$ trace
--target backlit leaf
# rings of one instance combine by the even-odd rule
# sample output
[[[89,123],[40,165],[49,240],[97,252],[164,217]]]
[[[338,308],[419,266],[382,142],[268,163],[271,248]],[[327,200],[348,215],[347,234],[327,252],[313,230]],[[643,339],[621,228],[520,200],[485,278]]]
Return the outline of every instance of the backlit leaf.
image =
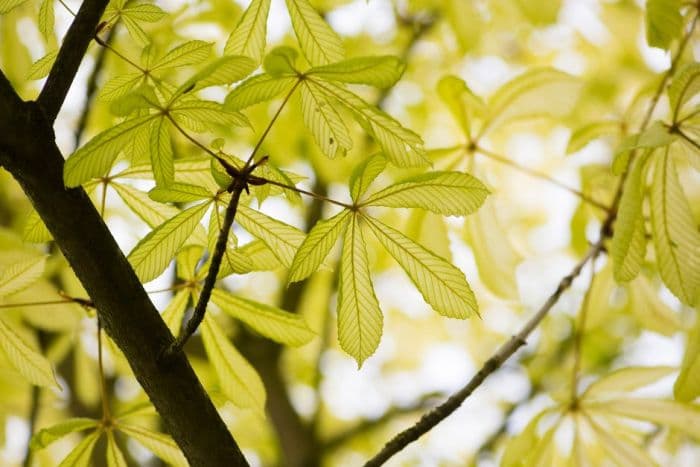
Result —
[[[287,7],[290,15],[292,24],[303,53],[312,66],[323,65],[340,61],[344,58],[345,53],[341,40],[307,0],[286,0]]]
[[[98,439],[102,433],[100,430],[96,430],[85,437],[78,443],[68,455],[59,465],[59,467],[89,467],[94,447]]]
[[[130,253],[128,258],[137,275],[142,282],[148,282],[162,273],[180,248],[195,229],[208,207],[208,202],[184,210],[154,229],[139,242]]]
[[[359,368],[365,360],[374,353],[381,339],[383,317],[372,285],[365,243],[357,215],[353,215],[348,227],[344,236],[338,283],[338,299],[337,312],[338,338],[342,349],[356,359]]]
[[[150,138],[150,152],[151,162],[155,180],[158,187],[166,187],[173,183],[174,177],[174,173],[173,152],[170,137],[170,130],[171,123],[165,118],[159,118],[152,123]]]
[[[476,211],[483,203],[490,192],[476,177],[460,172],[428,172],[390,186],[370,196],[363,204],[370,206],[401,207],[406,208],[422,208],[438,214],[460,216],[468,215]]]
[[[0,348],[4,353],[11,365],[29,382],[35,385],[46,387],[57,387],[58,385],[50,362],[42,355],[36,351],[25,342],[20,335],[15,332],[11,325],[4,320],[0,318]]]
[[[429,305],[439,313],[447,317],[464,319],[475,313],[478,313],[478,306],[474,295],[462,271],[444,259],[439,257],[413,241],[398,231],[375,219],[366,217],[367,222],[375,236],[404,270]]]
[[[127,120],[100,133],[66,159],[64,170],[64,182],[67,187],[75,187],[95,177],[104,176],[112,166],[117,156],[126,144],[141,127],[157,117],[156,115],[146,115]]]
[[[673,310],[660,299],[658,287],[653,287],[649,279],[640,273],[637,278],[628,284],[627,291],[629,298],[629,311],[637,318],[641,325],[651,331],[659,333],[670,337],[682,329],[679,313]]]
[[[233,295],[215,288],[212,292],[212,301],[229,315],[245,323],[257,332],[264,336],[282,344],[292,346],[301,346],[312,340],[315,334],[308,326],[303,317],[298,314],[285,311],[281,309]]]
[[[129,208],[148,225],[152,228],[154,228],[169,219],[178,214],[179,210],[173,206],[164,205],[151,199],[146,193],[124,184],[112,182],[110,185],[118,194]]]
[[[66,420],[39,431],[33,435],[30,444],[30,449],[35,450],[42,449],[59,439],[71,433],[97,427],[99,422],[98,420],[87,418],[70,418]]]
[[[24,241],[32,243],[43,243],[52,240],[52,236],[36,211],[37,210],[32,209],[27,218],[24,227],[22,236]]]
[[[161,459],[174,466],[179,467],[188,467],[188,463],[178,447],[171,437],[165,434],[149,430],[140,426],[127,424],[120,422],[118,426],[118,430],[137,441]]]
[[[485,109],[485,105],[482,99],[471,91],[463,79],[457,76],[449,75],[442,78],[438,83],[437,90],[440,97],[459,124],[466,136],[471,136],[471,119],[477,115],[482,116]]]
[[[350,193],[353,201],[357,202],[366,191],[379,174],[385,170],[387,163],[386,158],[381,154],[375,154],[366,159],[354,169],[349,180]]]
[[[243,205],[239,205],[236,217],[236,221],[251,234],[265,242],[273,253],[285,267],[290,267],[292,263],[297,250],[304,240],[305,234],[297,228],[272,218],[260,212]]]
[[[627,367],[616,370],[600,378],[589,386],[581,398],[589,400],[609,396],[613,394],[627,393],[651,384],[675,372],[677,368],[665,366],[654,366],[650,367]]]
[[[245,81],[235,88],[225,99],[224,108],[230,110],[242,110],[252,105],[272,99],[280,95],[291,88],[298,79],[296,76],[289,76],[273,77],[267,74],[262,74],[253,77]]]
[[[136,21],[149,22],[155,22],[161,19],[168,14],[156,5],[151,3],[141,2],[128,2],[125,6],[120,9],[120,15],[122,19],[129,18]]]
[[[680,35],[683,22],[680,10],[681,4],[681,0],[646,0],[646,35],[648,44],[653,47],[668,49],[672,41]]]
[[[161,70],[189,65],[198,63],[208,58],[211,52],[212,43],[198,40],[193,40],[180,45],[171,50],[151,67],[151,71]]]
[[[232,84],[243,79],[255,70],[256,64],[251,58],[244,56],[237,55],[231,56],[232,55],[219,58],[206,66],[182,84],[175,93],[175,97],[185,93],[190,93],[213,86],[226,85]]]
[[[347,128],[339,115],[325,95],[306,81],[302,81],[300,88],[303,120],[306,126],[311,132],[316,142],[326,156],[333,158],[346,155],[348,150],[352,147],[352,142]]]
[[[696,320],[694,327],[688,334],[685,352],[678,377],[674,385],[674,397],[681,402],[690,402],[697,398],[700,393],[700,320]]]
[[[336,242],[338,238],[345,230],[350,219],[350,210],[344,210],[336,215],[328,219],[317,222],[308,234],[303,242],[297,251],[289,271],[289,282],[297,282],[305,279],[317,270]]]
[[[260,377],[252,366],[235,348],[210,314],[206,314],[201,326],[202,338],[209,359],[218,377],[221,390],[236,406],[243,408],[251,408],[263,415],[266,397],[265,389]]]
[[[228,39],[223,52],[228,55],[240,55],[251,57],[258,65],[262,60],[266,43],[267,21],[271,0],[253,0],[243,14],[235,28]]]
[[[305,73],[307,75],[313,75],[322,79],[347,83],[364,84],[374,86],[380,88],[387,88],[392,86],[399,80],[405,69],[405,65],[398,57],[392,56],[368,56],[366,57],[358,57],[338,62],[312,68]]]
[[[162,203],[170,202],[179,203],[183,203],[212,198],[213,195],[206,189],[200,186],[177,182],[175,182],[165,187],[156,187],[150,190],[148,196],[153,200]]]
[[[58,53],[58,49],[49,52],[34,63],[32,65],[27,76],[27,79],[32,80],[37,80],[46,77],[49,73],[57,57]]]
[[[162,319],[166,324],[173,335],[173,336],[177,337],[181,330],[183,317],[186,310],[189,298],[190,292],[188,289],[180,289],[175,295],[161,315]]]
[[[620,135],[622,130],[621,124],[619,121],[609,120],[607,121],[601,121],[587,124],[575,130],[570,137],[566,150],[567,155],[568,154],[574,153],[582,149],[592,141],[608,135]]]
[[[654,170],[654,177],[651,187],[651,209],[652,229],[659,272],[666,286],[683,302],[689,305],[696,304],[700,287],[700,236],[687,200],[680,184],[674,163],[667,151],[662,157],[658,157]]]
[[[143,74],[139,72],[135,72],[116,76],[105,83],[103,87],[101,88],[99,98],[105,101],[110,102],[127,94],[141,83],[144,78]]]
[[[590,418],[587,418],[596,435],[599,442],[610,458],[614,461],[616,465],[622,466],[633,465],[643,467],[653,467],[656,465],[652,458],[642,449],[638,446],[632,443],[623,437],[613,435],[601,427]]]
[[[10,11],[16,7],[24,3],[27,0],[0,0],[0,15],[6,13]]]
[[[25,257],[17,261],[4,266],[0,266],[0,297],[12,294],[21,290],[27,287],[40,278],[43,273],[46,261],[46,256],[39,255],[32,257]]]
[[[38,19],[38,24],[39,30],[46,41],[49,42],[53,37],[55,33],[54,28],[55,21],[54,8],[54,0],[42,0],[39,10]]]
[[[110,430],[106,432],[107,436],[107,444],[106,453],[107,467],[128,467],[126,461],[122,452],[118,446],[114,438],[113,432]]]
[[[234,127],[239,127],[250,126],[250,123],[244,115],[237,111],[227,109],[217,102],[194,99],[181,99],[171,107],[170,112],[173,118],[179,123],[187,128],[197,132],[211,131],[213,124],[221,125],[229,128]]]
[[[700,63],[690,63],[681,68],[674,76],[668,91],[669,102],[673,115],[673,122],[677,121],[680,114],[680,111],[684,104],[693,98],[700,90]]]

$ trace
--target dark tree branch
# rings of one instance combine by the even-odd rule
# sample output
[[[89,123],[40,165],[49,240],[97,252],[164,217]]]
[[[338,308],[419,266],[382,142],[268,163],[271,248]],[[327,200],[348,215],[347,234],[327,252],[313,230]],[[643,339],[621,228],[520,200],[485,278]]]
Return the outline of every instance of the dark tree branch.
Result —
[[[43,220],[94,303],[104,328],[124,353],[137,379],[162,417],[165,428],[178,444],[192,466],[246,466],[247,462],[183,354],[175,355],[167,366],[158,366],[157,357],[174,339],[145,292],[139,280],[87,195],[82,188],[66,189],[63,183],[63,157],[56,145],[51,122],[37,103],[21,101],[4,75],[0,73],[0,162],[17,180]]]
[[[64,39],[55,62],[50,72],[46,82],[37,100],[44,111],[48,121],[52,124],[61,108],[81,62],[94,35],[96,28],[109,0],[84,0]]]

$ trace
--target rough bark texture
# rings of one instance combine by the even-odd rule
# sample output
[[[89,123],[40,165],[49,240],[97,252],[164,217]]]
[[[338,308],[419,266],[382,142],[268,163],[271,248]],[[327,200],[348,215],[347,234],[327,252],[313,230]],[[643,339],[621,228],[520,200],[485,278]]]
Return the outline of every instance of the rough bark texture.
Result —
[[[64,160],[55,143],[52,125],[40,105],[34,102],[21,102],[4,75],[0,74],[0,164],[14,176],[30,199],[96,306],[104,328],[124,353],[136,377],[162,417],[166,431],[171,434],[193,466],[228,466],[247,465],[245,459],[195,375],[183,353],[170,360],[167,366],[157,365],[157,356],[174,339],[145,292],[141,284],[84,190],[64,188],[62,175]]]

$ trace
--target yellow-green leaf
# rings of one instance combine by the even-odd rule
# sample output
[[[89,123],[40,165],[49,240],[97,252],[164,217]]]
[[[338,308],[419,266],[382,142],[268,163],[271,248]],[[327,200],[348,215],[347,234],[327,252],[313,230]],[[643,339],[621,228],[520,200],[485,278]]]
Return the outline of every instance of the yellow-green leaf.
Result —
[[[365,57],[358,57],[338,62],[312,68],[305,73],[307,75],[313,75],[326,80],[337,81],[347,83],[364,84],[382,88],[388,88],[392,86],[399,80],[405,69],[405,65],[398,57],[392,56],[367,56]]]
[[[366,191],[379,174],[385,170],[387,163],[386,158],[381,154],[376,154],[367,158],[353,170],[349,181],[350,193],[353,201],[357,202]]]
[[[99,134],[71,155],[66,161],[63,174],[64,182],[68,187],[75,187],[95,177],[104,176],[112,166],[117,156],[134,135],[143,125],[147,125],[152,120],[158,116],[155,115],[145,115],[125,121]]]
[[[257,64],[249,57],[237,55],[230,55],[219,58],[206,66],[182,84],[175,93],[174,96],[178,96],[184,93],[190,93],[213,86],[226,85],[232,84],[243,79],[255,70]]]
[[[120,15],[122,19],[127,18],[137,21],[148,22],[155,22],[161,19],[167,15],[167,13],[157,6],[151,3],[141,2],[128,2],[125,6],[120,9]]]
[[[651,331],[670,337],[681,329],[681,321],[678,313],[660,300],[658,287],[652,287],[650,280],[640,273],[637,278],[629,283],[627,287],[627,291],[629,299],[629,309],[632,314],[636,316],[642,326]]]
[[[54,0],[42,0],[39,11],[38,18],[38,24],[39,30],[46,41],[48,42],[53,39],[55,18],[54,11]]]
[[[483,203],[490,192],[476,177],[460,172],[429,172],[408,179],[388,187],[370,196],[363,204],[370,206],[377,206],[411,208],[422,208],[438,214],[460,216],[468,215],[476,211]]]
[[[27,0],[0,0],[0,15],[7,13],[16,7],[24,3]]]
[[[27,79],[32,80],[37,80],[46,77],[49,73],[57,57],[58,53],[58,49],[51,51],[39,59],[30,67]]]
[[[257,372],[250,364],[235,348],[210,314],[206,314],[201,327],[202,337],[207,355],[218,377],[221,390],[236,406],[243,408],[250,408],[255,410],[260,414],[264,414],[266,395],[264,386]]]
[[[571,134],[566,150],[566,154],[572,154],[582,149],[592,141],[608,135],[620,136],[622,129],[621,122],[612,120],[596,122],[589,123],[578,128]]]
[[[674,76],[668,91],[669,103],[671,107],[674,122],[678,121],[680,115],[680,111],[684,104],[694,97],[700,90],[700,64],[695,62],[686,65],[679,70]]]
[[[106,451],[107,467],[128,467],[128,465],[121,450],[118,446],[114,438],[113,431],[109,430],[107,432],[107,446]]]
[[[181,289],[176,294],[162,313],[161,316],[164,321],[173,335],[173,336],[177,337],[181,330],[183,317],[186,310],[189,298],[190,292],[188,289]]]
[[[179,249],[195,229],[208,207],[208,202],[184,210],[175,216],[169,219],[153,230],[140,241],[129,254],[128,258],[136,273],[142,282],[147,282],[153,279],[163,272]]]
[[[139,72],[134,72],[116,76],[105,83],[101,89],[99,95],[100,99],[109,102],[117,99],[127,94],[141,83],[144,78],[143,74]]]
[[[103,431],[96,430],[85,437],[78,443],[68,455],[59,465],[59,467],[89,467],[94,447],[98,439],[101,435]]]
[[[223,52],[228,55],[242,55],[250,57],[259,65],[262,60],[266,43],[267,21],[271,0],[253,0],[245,11],[228,39]]]
[[[373,218],[365,217],[367,222],[375,236],[404,270],[420,292],[427,303],[437,312],[447,317],[464,319],[478,312],[478,306],[474,295],[462,271],[444,259],[439,257],[394,229]]]
[[[118,194],[129,208],[148,225],[149,225],[152,229],[178,214],[179,210],[173,206],[164,205],[151,199],[147,194],[130,186],[121,183],[111,182],[110,185]]]
[[[212,292],[212,301],[229,315],[243,322],[262,335],[282,344],[292,346],[301,346],[312,340],[315,334],[308,326],[303,317],[298,314],[288,312],[281,309],[233,295],[215,288]]]
[[[674,385],[674,397],[681,402],[690,402],[697,398],[700,394],[700,320],[696,318],[696,322],[693,328],[689,333],[687,337],[685,352],[678,377]]]
[[[134,425],[119,423],[118,430],[137,441],[161,459],[170,464],[176,467],[188,467],[188,463],[178,447],[171,437],[165,434],[152,431],[142,427]]]
[[[449,75],[442,78],[438,83],[437,90],[440,97],[459,124],[466,137],[471,135],[471,119],[475,116],[482,116],[485,109],[485,105],[482,99],[471,91],[463,79],[457,76]]]
[[[651,187],[651,209],[652,229],[659,272],[665,284],[682,302],[692,306],[697,302],[700,285],[700,234],[679,181],[675,165],[667,150],[663,157],[658,157],[655,166],[654,178]]]
[[[52,240],[52,236],[40,217],[36,210],[32,209],[28,216],[24,227],[22,236],[24,241],[32,243],[44,243]]]
[[[224,108],[230,110],[242,110],[252,105],[272,99],[289,90],[299,78],[293,76],[286,76],[274,77],[267,74],[262,74],[253,77],[245,81],[235,88],[226,98],[224,104]]]
[[[620,436],[615,436],[602,428],[590,418],[587,418],[596,435],[599,442],[610,458],[619,466],[624,466],[655,467],[656,463],[653,460],[643,449]]]
[[[179,203],[183,203],[212,198],[213,195],[206,189],[200,186],[177,182],[175,182],[165,187],[156,187],[149,191],[148,196],[153,200],[162,203],[170,202]]]
[[[322,65],[337,62],[343,59],[345,54],[341,39],[324,20],[307,0],[286,0],[287,6],[293,27],[303,53],[312,66]]]
[[[350,219],[350,210],[344,210],[336,215],[328,219],[317,222],[308,234],[303,242],[297,251],[289,271],[289,282],[297,282],[305,279],[317,270],[336,242],[338,238],[345,230]]]
[[[151,67],[151,71],[162,70],[170,68],[180,67],[193,64],[198,63],[208,58],[211,52],[212,43],[198,40],[192,40],[184,43],[176,47],[171,50]]]
[[[150,138],[150,157],[156,185],[160,187],[166,187],[173,183],[174,177],[174,173],[173,152],[170,137],[170,121],[165,118],[159,118],[152,123]]]
[[[365,360],[374,353],[379,344],[382,333],[382,313],[372,285],[366,248],[358,216],[353,215],[344,237],[338,284],[338,299],[337,314],[338,336],[340,344],[344,351],[354,357],[360,368]]]
[[[303,119],[306,126],[311,132],[316,142],[326,156],[330,158],[345,156],[352,146],[352,142],[348,130],[340,116],[326,96],[307,81],[302,81],[300,89]]]
[[[598,398],[608,397],[612,394],[618,395],[621,393],[627,393],[651,384],[675,372],[677,368],[666,366],[653,366],[651,367],[627,367],[616,370],[602,377],[590,385],[585,392],[581,395],[581,399],[592,400]]]
[[[97,427],[99,423],[98,420],[87,418],[70,418],[66,420],[41,430],[33,435],[30,444],[30,449],[35,450],[42,449],[59,439],[71,433]]]
[[[31,347],[13,330],[12,326],[2,319],[0,319],[0,348],[5,354],[10,363],[27,381],[35,385],[47,387],[57,387],[58,385],[51,364],[46,358]]]
[[[11,263],[0,269],[0,297],[12,294],[25,288],[37,280],[43,273],[46,261],[46,256],[25,257],[15,262]]]
[[[264,242],[285,267],[290,267],[292,263],[297,250],[304,240],[305,236],[303,232],[292,226],[272,218],[260,212],[243,205],[239,205],[236,217],[236,221],[251,234]]]
[[[683,21],[680,11],[681,4],[681,0],[646,0],[646,35],[648,44],[653,47],[668,49],[673,39],[677,38],[681,32]]]

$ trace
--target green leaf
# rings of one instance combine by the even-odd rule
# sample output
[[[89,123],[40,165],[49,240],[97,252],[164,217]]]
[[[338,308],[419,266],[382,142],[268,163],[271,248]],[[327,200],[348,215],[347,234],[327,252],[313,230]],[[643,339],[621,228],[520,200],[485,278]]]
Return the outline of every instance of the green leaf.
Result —
[[[107,436],[107,444],[106,453],[107,467],[128,467],[126,461],[122,452],[118,446],[114,438],[113,431],[109,430],[106,432]]]
[[[39,10],[38,19],[38,28],[47,43],[54,38],[55,31],[54,30],[55,19],[54,8],[54,0],[42,0]]]
[[[193,40],[180,45],[171,50],[151,67],[151,71],[162,70],[194,64],[201,62],[208,58],[211,52],[212,43],[198,40]]]
[[[237,246],[237,239],[230,229],[225,250],[217,277],[222,278],[234,273],[239,274],[244,274],[253,271],[253,264],[249,257],[242,253]],[[207,246],[210,252],[215,251],[215,246],[221,231],[223,223],[223,213],[220,213],[218,207],[210,215]],[[201,268],[198,274],[203,280],[211,262],[208,262],[206,266]]]
[[[437,91],[442,100],[459,124],[465,135],[469,137],[471,134],[471,119],[476,115],[483,115],[486,107],[482,99],[471,91],[463,79],[453,75],[449,75],[444,77],[438,82]]]
[[[370,196],[362,205],[410,208],[422,208],[438,214],[460,216],[464,216],[475,212],[483,203],[490,192],[476,177],[460,172],[430,172],[413,177],[388,187]]]
[[[63,177],[67,187],[74,187],[78,186],[94,177],[104,176],[111,168],[117,156],[138,130],[158,116],[154,115],[146,115],[127,120],[99,134],[75,152],[66,160]]]
[[[484,128],[492,127],[496,125],[519,119],[538,117],[562,117],[569,113],[575,105],[582,87],[580,80],[566,73],[550,68],[540,68],[525,72],[505,84],[490,98],[488,107],[490,116],[484,124]]]
[[[669,102],[672,112],[673,118],[673,122],[678,122],[680,111],[684,104],[694,97],[700,90],[700,63],[690,63],[682,67],[674,76],[671,84],[668,89],[668,94]]]
[[[387,163],[386,158],[381,154],[376,154],[367,158],[353,170],[349,182],[350,191],[351,197],[354,202],[358,202],[360,198],[366,191],[379,174],[385,170]]]
[[[211,199],[212,195],[208,190],[200,186],[177,182],[174,182],[166,187],[156,187],[149,191],[148,196],[153,200],[162,203],[170,202],[179,203],[184,203],[206,199]]]
[[[260,414],[264,414],[266,395],[264,386],[257,372],[250,364],[235,348],[210,314],[206,314],[201,327],[202,338],[208,358],[218,377],[221,390],[236,406],[243,408],[252,408]]]
[[[674,385],[674,397],[681,402],[690,402],[696,399],[700,393],[700,320],[696,319],[695,325],[688,335],[685,352],[680,369],[680,373]]]
[[[58,49],[46,53],[47,54],[39,59],[30,67],[27,79],[32,80],[37,80],[46,77],[49,73],[57,57],[58,53]]]
[[[350,210],[344,210],[330,218],[317,222],[308,234],[303,242],[297,251],[289,271],[288,282],[297,282],[305,279],[317,270],[336,242],[338,238],[345,230],[350,220]]]
[[[128,2],[125,6],[120,9],[120,15],[122,19],[127,18],[137,21],[148,22],[156,22],[165,17],[167,13],[157,6],[151,3],[141,2]]]
[[[367,103],[355,94],[336,84],[311,78],[306,79],[323,91],[327,96],[337,101],[350,110],[357,121],[378,143],[390,161],[398,167],[410,167],[425,166],[428,162],[422,139],[415,133],[405,128],[397,121],[379,109]]]
[[[627,165],[632,151],[639,149],[656,149],[668,146],[677,139],[677,136],[669,131],[665,124],[661,121],[656,121],[645,130],[638,134],[627,136],[616,149],[612,166],[612,170],[615,175],[620,175],[627,169]]]
[[[510,438],[507,442],[506,447],[501,462],[501,467],[521,467],[526,461],[531,454],[533,454],[540,440],[538,434],[538,427],[543,417],[551,413],[551,408],[539,413],[531,419],[521,433],[516,436]]]
[[[642,467],[655,467],[656,464],[643,449],[624,438],[625,437],[614,436],[594,422],[592,418],[588,417],[586,419],[592,427],[597,439],[602,447],[608,454],[611,460],[618,466],[625,466],[632,465]]]
[[[271,271],[283,266],[267,244],[260,240],[255,240],[239,248],[240,253],[246,256],[251,262],[252,264],[251,271]],[[226,264],[222,264],[222,270],[225,265]]]
[[[581,396],[581,399],[592,400],[598,398],[603,398],[608,397],[613,394],[627,393],[652,384],[665,377],[670,375],[676,371],[676,368],[668,366],[652,366],[650,367],[627,367],[616,370],[602,377],[590,385]]]
[[[178,214],[180,212],[177,208],[154,201],[145,193],[123,184],[112,181],[110,185],[117,193],[131,210],[148,225],[149,225],[152,229]]]
[[[213,86],[228,85],[240,81],[254,71],[257,65],[250,57],[236,55],[234,56],[226,56],[219,58],[206,66],[182,84],[175,93],[172,99],[184,93],[190,93]]]
[[[585,147],[592,141],[600,138],[604,136],[613,135],[618,136],[622,133],[621,123],[618,121],[607,120],[609,121],[600,121],[587,124],[575,130],[570,137],[565,153],[570,154],[577,152]]]
[[[110,102],[119,98],[127,94],[141,83],[145,76],[140,72],[119,75],[111,79],[104,84],[100,91],[99,98],[107,102]]]
[[[272,218],[260,212],[243,205],[239,205],[236,217],[236,221],[252,235],[262,240],[285,267],[289,268],[292,264],[295,255],[297,250],[303,242],[305,237],[304,233],[297,228]]]
[[[653,47],[657,47],[668,50],[673,39],[678,38],[682,30],[683,20],[680,12],[681,0],[647,0],[646,5],[646,35],[648,44]]]
[[[177,467],[188,467],[188,463],[175,442],[166,434],[155,432],[139,426],[127,424],[120,422],[117,428],[122,432],[137,441],[161,459],[170,464]]]
[[[25,242],[36,243],[44,243],[52,240],[52,236],[36,211],[37,210],[32,209],[25,223],[23,230],[22,237]]]
[[[670,337],[682,329],[680,318],[678,313],[671,309],[663,302],[659,299],[659,292],[657,287],[653,287],[649,280],[643,275],[639,275],[636,279],[630,282],[627,287],[627,291],[629,299],[628,309],[638,320],[643,327],[651,331]]]
[[[286,0],[287,6],[293,27],[303,53],[312,66],[322,65],[337,62],[343,59],[345,54],[342,42],[338,36],[315,10],[308,0]]]
[[[166,187],[173,183],[174,179],[174,171],[173,152],[170,137],[170,121],[165,118],[159,118],[152,123],[150,135],[150,157],[155,180],[158,187]]]
[[[71,418],[44,429],[43,429],[33,435],[29,446],[33,450],[43,449],[57,440],[71,433],[97,427],[100,424],[98,420],[87,418]]]
[[[245,11],[228,39],[224,49],[225,55],[242,55],[250,57],[255,61],[256,65],[261,63],[264,53],[266,43],[267,21],[271,0],[253,0]]]
[[[642,205],[644,190],[643,180],[644,168],[647,157],[637,157],[631,170],[625,182],[623,193],[620,202],[611,245],[611,254],[613,261],[614,278],[619,282],[626,282],[635,278],[639,272],[644,261],[646,252],[646,237],[644,217],[642,211]]]
[[[313,75],[322,79],[347,83],[364,84],[381,88],[388,88],[392,86],[399,80],[405,69],[405,65],[398,57],[392,56],[369,56],[365,57],[358,57],[327,65],[315,67],[304,73],[308,76]]]
[[[258,103],[270,100],[289,90],[299,79],[294,76],[273,77],[267,74],[262,74],[253,77],[245,81],[234,89],[226,98],[224,104],[224,108],[228,110],[241,110]]]
[[[478,311],[478,306],[474,295],[462,271],[444,259],[431,252],[394,229],[373,218],[365,217],[374,235],[404,270],[420,292],[427,303],[436,311],[442,315],[453,318],[465,319]]]
[[[651,190],[651,208],[652,230],[658,266],[661,277],[666,285],[682,302],[691,306],[697,302],[700,289],[700,236],[691,211],[679,181],[675,166],[667,150],[663,157],[657,158]]]
[[[173,336],[177,337],[181,330],[183,317],[186,310],[189,298],[190,292],[188,289],[181,289],[176,294],[162,313],[161,316],[164,321],[173,335]]]
[[[170,111],[171,116],[179,123],[188,128],[194,131],[199,132],[211,131],[213,123],[227,127],[250,127],[250,123],[246,117],[239,112],[225,108],[222,104],[216,102],[197,99],[181,99],[174,104]]]
[[[303,317],[298,314],[288,312],[281,309],[236,296],[215,288],[212,292],[212,301],[230,316],[245,323],[261,335],[288,346],[300,346],[306,344],[314,338],[315,334],[308,326]]]
[[[0,0],[0,15],[7,13],[16,7],[24,3],[27,0]]]
[[[0,297],[6,296],[22,290],[30,285],[40,278],[44,271],[47,256],[39,255],[32,257],[25,257],[0,269]]]
[[[507,230],[501,225],[497,217],[493,202],[487,202],[473,215],[466,218],[464,231],[476,262],[481,281],[495,294],[502,298],[510,300],[518,300],[519,296],[516,275],[516,268],[522,259],[513,246],[507,234]]]
[[[153,230],[140,241],[129,254],[128,258],[137,275],[142,282],[148,282],[162,273],[168,265],[180,247],[196,228],[209,205],[207,202],[184,210],[175,216],[169,219]]]
[[[12,326],[2,319],[0,319],[0,348],[5,354],[9,362],[26,380],[32,384],[45,387],[57,387],[58,385],[53,372],[51,364],[45,357],[36,351],[25,342],[20,335],[13,330]]]
[[[338,299],[337,314],[338,336],[340,345],[345,352],[354,357],[360,368],[365,360],[374,353],[379,344],[382,333],[382,313],[372,285],[365,243],[357,215],[353,215],[344,237],[338,284]]]
[[[298,54],[297,50],[287,46],[279,46],[274,48],[264,57],[263,64],[263,68],[267,74],[273,77],[278,77],[284,75],[296,75],[297,73],[296,65]]]
[[[327,157],[332,158],[346,155],[348,150],[353,146],[348,130],[340,116],[325,95],[306,81],[302,81],[300,88],[303,120],[306,126],[311,132],[322,151]]]
[[[103,431],[96,430],[85,437],[78,443],[68,455],[59,465],[59,467],[89,467],[94,447],[98,439],[101,435]]]

